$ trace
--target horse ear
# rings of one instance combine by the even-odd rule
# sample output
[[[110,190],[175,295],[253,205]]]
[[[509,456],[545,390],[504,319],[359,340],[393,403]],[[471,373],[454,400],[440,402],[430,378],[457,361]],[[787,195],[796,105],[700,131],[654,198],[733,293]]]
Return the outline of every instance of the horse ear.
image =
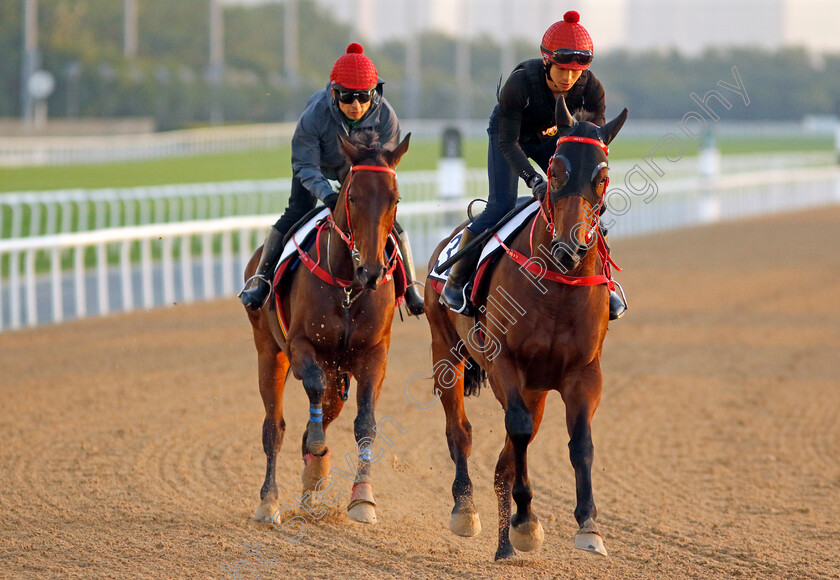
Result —
[[[627,119],[628,114],[628,110],[626,107],[617,117],[600,127],[600,131],[603,142],[608,145],[618,133]]]
[[[411,133],[408,133],[406,136],[393,151],[386,153],[388,165],[392,168],[394,168],[398,165],[403,155],[408,151]]]
[[[555,114],[556,126],[561,134],[566,132],[577,123],[576,121],[568,109],[564,96],[560,95],[556,100]]]
[[[356,144],[352,143],[341,135],[337,136],[339,147],[344,153],[349,160],[350,160],[351,164],[356,164],[359,156],[359,149]]]

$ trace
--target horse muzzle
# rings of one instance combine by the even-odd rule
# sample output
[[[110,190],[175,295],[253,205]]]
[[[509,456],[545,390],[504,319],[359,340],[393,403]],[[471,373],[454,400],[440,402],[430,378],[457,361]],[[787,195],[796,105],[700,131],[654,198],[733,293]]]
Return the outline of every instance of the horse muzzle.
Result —
[[[552,254],[562,268],[566,272],[574,271],[578,266],[587,253],[589,248],[585,245],[578,242],[569,243],[555,238],[551,244],[551,248]]]
[[[374,291],[383,280],[384,280],[387,270],[384,265],[379,265],[372,267],[365,265],[361,265],[356,268],[354,276],[354,282],[357,286],[370,289]]]

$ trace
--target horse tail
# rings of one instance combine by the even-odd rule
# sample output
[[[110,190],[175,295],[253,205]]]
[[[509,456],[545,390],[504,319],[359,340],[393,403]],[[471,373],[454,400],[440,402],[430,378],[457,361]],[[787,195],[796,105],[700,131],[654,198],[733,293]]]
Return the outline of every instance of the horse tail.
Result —
[[[469,357],[465,360],[464,381],[464,397],[479,396],[481,387],[486,384],[487,379],[486,372],[476,362],[473,358]]]

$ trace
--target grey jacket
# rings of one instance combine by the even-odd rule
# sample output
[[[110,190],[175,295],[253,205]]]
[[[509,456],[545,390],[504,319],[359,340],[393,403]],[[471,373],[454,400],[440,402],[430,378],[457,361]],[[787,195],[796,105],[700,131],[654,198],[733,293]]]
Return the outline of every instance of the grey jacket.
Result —
[[[351,127],[336,104],[329,86],[311,96],[297,125],[292,141],[292,165],[294,177],[299,178],[305,188],[322,201],[334,192],[327,179],[341,180],[349,169],[349,163],[339,148],[337,136],[341,135],[368,144],[376,142],[391,149],[400,139],[399,121],[394,111],[382,94],[382,85],[380,81],[366,115]]]

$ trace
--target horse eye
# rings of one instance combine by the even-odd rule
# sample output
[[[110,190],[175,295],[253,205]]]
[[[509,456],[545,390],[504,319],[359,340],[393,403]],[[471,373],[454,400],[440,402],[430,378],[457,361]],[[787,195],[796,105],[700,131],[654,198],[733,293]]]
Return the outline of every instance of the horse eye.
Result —
[[[554,193],[560,190],[564,187],[568,180],[568,173],[563,172],[560,176],[556,175],[556,174],[551,176],[549,186],[550,184],[550,188]]]

